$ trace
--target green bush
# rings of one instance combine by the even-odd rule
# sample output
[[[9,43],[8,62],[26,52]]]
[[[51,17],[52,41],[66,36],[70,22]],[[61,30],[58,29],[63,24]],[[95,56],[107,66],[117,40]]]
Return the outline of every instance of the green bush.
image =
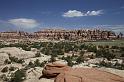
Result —
[[[79,56],[76,60],[77,64],[79,64],[83,62],[84,62],[84,60],[83,56]]]
[[[27,67],[31,68],[38,67],[44,67],[44,66],[47,62],[48,61],[43,61],[41,64],[37,58],[36,62],[35,60],[33,64],[31,61],[30,61]]]
[[[21,82],[25,80],[26,78],[26,71],[24,69],[20,69],[16,71],[12,76],[10,82]]]
[[[114,57],[115,59],[115,55],[112,53],[110,53],[110,51],[106,49],[99,49],[101,50],[97,50],[96,55],[96,57],[103,57],[108,59],[109,60],[113,59]]]
[[[64,59],[67,61],[68,66],[72,66],[71,67],[75,64],[72,62],[72,57],[68,56]]]
[[[41,67],[41,64],[38,58],[35,62],[34,60],[34,66],[37,67]]]
[[[23,59],[19,59],[15,57],[10,57],[8,58],[12,61],[10,62],[22,63],[20,64],[24,63],[24,60]]]
[[[35,66],[33,65],[35,64],[30,61],[28,65],[28,67],[34,68]]]
[[[33,43],[31,47],[34,48],[40,49],[41,47],[41,43],[36,42],[34,43]]]
[[[43,61],[40,66],[43,67],[44,67],[47,62],[48,61]]]

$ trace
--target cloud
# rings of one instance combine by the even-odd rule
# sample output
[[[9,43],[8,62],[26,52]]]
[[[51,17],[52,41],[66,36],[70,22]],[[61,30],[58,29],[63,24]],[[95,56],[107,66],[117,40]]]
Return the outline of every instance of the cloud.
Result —
[[[79,11],[75,10],[70,10],[62,15],[65,17],[78,17],[83,16],[83,13]]]
[[[98,16],[102,14],[103,14],[103,10],[91,11],[83,12],[76,10],[70,10],[66,12],[61,16],[66,17],[76,17],[89,16]]]
[[[103,14],[103,10],[100,10],[96,11],[87,11],[86,16],[97,16]]]
[[[124,35],[124,25],[102,25],[100,26],[104,28],[102,29],[111,30],[117,33],[122,32]]]
[[[16,27],[21,28],[28,29],[33,28],[39,26],[39,24],[36,20],[32,19],[23,18],[19,18],[17,19],[12,19],[8,20],[8,24],[9,23],[16,26]]]
[[[0,21],[0,31],[7,31],[15,29],[13,26],[14,25],[9,24],[8,22],[1,20]]]

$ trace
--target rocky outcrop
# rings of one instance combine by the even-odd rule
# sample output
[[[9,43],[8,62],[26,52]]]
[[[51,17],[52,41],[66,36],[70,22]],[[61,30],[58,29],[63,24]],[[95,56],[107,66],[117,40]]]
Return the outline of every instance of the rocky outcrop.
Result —
[[[58,40],[62,40],[60,39],[64,40],[62,39],[67,40],[103,40],[112,39],[116,39],[117,37],[115,33],[111,31],[105,30],[93,29],[95,30],[88,29],[90,30],[83,29],[77,30],[79,29],[74,30],[70,30],[58,29],[46,29],[32,33],[30,33],[22,31],[14,31],[0,32],[0,39],[7,39],[5,40],[12,39],[43,39]],[[122,34],[120,34],[119,36],[120,38]]]
[[[61,73],[66,72],[64,71],[69,71],[71,68],[68,66],[62,64],[54,63],[49,63],[51,64],[47,64],[44,68],[42,72],[44,76],[49,77],[54,77]]]
[[[97,70],[99,69],[89,68],[71,68],[65,65],[53,63],[54,64],[50,64],[46,65],[44,69],[43,70],[43,75],[45,75],[47,77],[56,76],[55,81],[56,82],[124,82],[124,78],[110,73],[103,71]]]

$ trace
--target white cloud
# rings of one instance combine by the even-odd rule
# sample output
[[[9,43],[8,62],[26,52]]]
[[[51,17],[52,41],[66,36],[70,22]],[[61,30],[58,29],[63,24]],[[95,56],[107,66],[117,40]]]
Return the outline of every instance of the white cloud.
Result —
[[[122,32],[124,35],[124,25],[101,25],[102,28],[107,30],[111,30],[117,33]]]
[[[89,16],[97,16],[103,14],[103,10],[91,11],[83,12],[75,10],[70,10],[66,12],[61,16],[66,17],[76,17]]]
[[[95,16],[103,14],[103,10],[100,10],[96,11],[87,11],[86,16]]]
[[[23,18],[19,18],[17,19],[12,19],[8,20],[9,23],[15,25],[17,27],[23,28],[27,29],[37,27],[39,24],[36,20],[32,19]]]
[[[65,17],[78,17],[83,16],[83,13],[79,11],[75,10],[70,10],[62,15]]]

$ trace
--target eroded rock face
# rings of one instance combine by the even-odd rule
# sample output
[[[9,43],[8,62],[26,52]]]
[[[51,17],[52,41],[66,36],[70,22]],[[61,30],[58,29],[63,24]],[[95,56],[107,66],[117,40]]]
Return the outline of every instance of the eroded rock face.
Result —
[[[69,71],[71,68],[69,66],[61,64],[55,63],[49,63],[51,64],[47,64],[44,68],[42,72],[44,76],[49,77],[54,77],[61,73],[66,72],[64,71]]]
[[[49,78],[49,77],[54,76],[56,76],[55,81],[56,82],[124,82],[124,77],[121,77],[107,72],[98,70],[99,69],[89,68],[72,68],[65,65],[53,63],[54,64],[50,64],[46,65],[44,69],[43,70],[43,75],[44,75]]]

